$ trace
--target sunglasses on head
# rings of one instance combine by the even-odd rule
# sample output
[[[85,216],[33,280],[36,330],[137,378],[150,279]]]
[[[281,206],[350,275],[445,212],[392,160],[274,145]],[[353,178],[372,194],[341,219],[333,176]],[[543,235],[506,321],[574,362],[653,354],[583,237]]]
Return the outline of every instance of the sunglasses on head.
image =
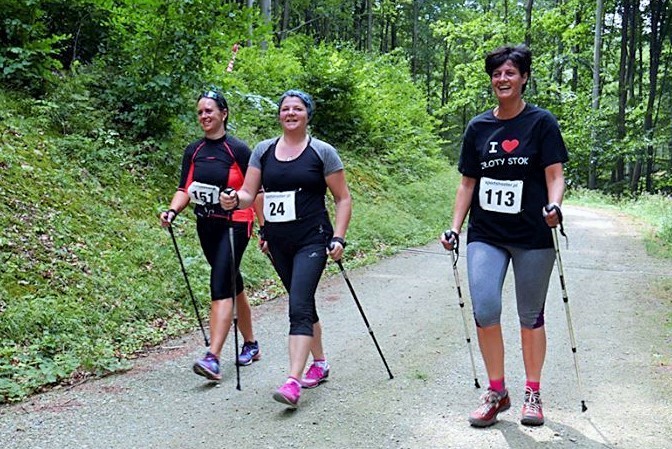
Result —
[[[221,95],[218,93],[214,91],[207,91],[202,94],[201,97],[208,98],[215,100],[219,100],[221,99]]]

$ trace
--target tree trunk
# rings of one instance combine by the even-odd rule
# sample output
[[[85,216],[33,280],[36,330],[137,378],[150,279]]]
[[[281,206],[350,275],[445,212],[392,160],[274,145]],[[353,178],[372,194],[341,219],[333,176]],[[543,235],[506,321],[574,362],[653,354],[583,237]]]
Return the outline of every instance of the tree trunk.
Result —
[[[366,46],[366,52],[372,52],[373,28],[373,0],[366,0],[367,22]]]
[[[657,94],[659,65],[663,47],[663,40],[668,37],[664,32],[670,17],[669,6],[669,0],[650,0],[651,20],[651,24],[649,46],[649,90],[644,122],[644,131],[650,142],[653,139],[655,132],[653,117]],[[647,192],[653,192],[653,187],[652,176],[654,168],[655,150],[652,144],[648,144],[646,152],[645,187]]]
[[[287,36],[289,25],[290,12],[291,0],[284,0],[282,10],[282,15],[280,31],[279,36],[279,42],[283,41]]]
[[[444,106],[447,102],[448,98],[448,69],[449,63],[450,47],[447,41],[444,44],[444,54],[442,72],[442,85],[441,102],[441,106]]]
[[[578,64],[576,56],[581,50],[578,44],[577,44],[572,47],[572,52],[574,55],[574,62],[572,68],[572,76],[570,85],[571,87],[571,91],[575,93],[578,91]],[[582,19],[581,12],[577,10],[574,17],[574,25],[577,26],[582,23]]]
[[[362,51],[364,47],[363,15],[366,8],[366,0],[354,1],[353,30],[354,28],[354,40],[357,50]]]
[[[595,23],[594,51],[593,72],[593,79],[592,100],[591,109],[596,118],[599,112],[600,94],[600,74],[601,58],[602,36],[603,0],[597,0]],[[594,190],[597,186],[598,148],[597,139],[597,130],[594,125],[591,134],[591,141],[592,145],[590,154],[588,188]]]
[[[531,44],[531,24],[532,20],[533,0],[527,0],[525,7],[525,45],[529,48]]]
[[[264,16],[264,21],[268,24],[270,24],[272,19],[271,18],[271,0],[260,0],[260,7],[263,18]],[[268,46],[268,42],[264,39],[260,44],[261,48],[265,50]],[[250,0],[251,4],[254,0]]]
[[[420,4],[422,0],[413,0],[412,7],[412,41],[411,64],[411,73],[413,80],[416,80],[418,71],[418,64],[419,60],[418,49],[419,20]]]
[[[617,137],[618,141],[622,142],[626,136],[626,127],[625,123],[626,117],[626,111],[628,96],[628,86],[627,82],[629,75],[627,72],[629,63],[628,58],[628,38],[630,31],[629,27],[630,23],[630,16],[632,12],[630,0],[622,0],[622,9],[621,14],[622,20],[620,50],[620,58],[618,84],[619,99],[618,104],[617,127]],[[619,154],[612,172],[612,182],[619,183],[623,181],[624,177],[624,157]]]

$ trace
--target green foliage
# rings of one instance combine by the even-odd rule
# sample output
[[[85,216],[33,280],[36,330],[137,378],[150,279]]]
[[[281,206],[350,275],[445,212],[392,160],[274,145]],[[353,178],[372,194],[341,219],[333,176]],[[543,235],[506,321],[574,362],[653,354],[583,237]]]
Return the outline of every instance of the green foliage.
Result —
[[[141,2],[126,0],[111,6],[109,23],[110,41],[108,50],[98,67],[100,91],[105,93],[102,97],[107,108],[117,111],[116,120],[134,135],[142,139],[149,136],[164,137],[170,132],[171,116],[182,107],[184,96],[200,88],[213,61],[229,60],[233,43],[243,41],[249,37],[249,29],[258,19],[251,9],[241,8],[235,3],[212,2],[208,0],[174,1],[169,2],[146,0]],[[265,28],[257,26],[254,38],[260,33],[264,33]]]
[[[195,317],[168,234],[159,228],[155,214],[167,207],[178,179],[179,163],[185,145],[202,134],[194,115],[195,96],[210,83],[223,87],[230,105],[229,131],[252,144],[279,133],[276,100],[289,87],[311,92],[318,106],[311,133],[335,145],[343,158],[354,199],[354,214],[349,234],[348,265],[364,264],[401,248],[434,240],[447,224],[459,175],[440,153],[456,158],[464,126],[471,117],[494,104],[482,58],[497,45],[524,41],[523,5],[473,1],[468,8],[454,3],[380,1],[373,7],[386,55],[361,54],[366,35],[351,14],[361,5],[352,1],[291,2],[293,36],[274,47],[270,28],[255,11],[236,2],[132,0],[0,0],[0,78],[14,93],[0,92],[0,197],[0,293],[0,402],[16,401],[49,385],[127,368],[129,359],[148,346],[196,328]],[[590,154],[596,147],[601,188],[623,192],[608,181],[611,167],[618,162],[634,165],[649,145],[656,150],[654,188],[669,189],[670,95],[661,88],[656,132],[643,133],[646,108],[640,98],[631,99],[626,111],[625,137],[615,130],[618,67],[615,40],[605,42],[601,108],[594,114],[590,106],[593,4],[570,0],[535,4],[532,23],[533,74],[525,99],[550,110],[558,117],[571,154],[566,177],[573,188],[586,182]],[[199,246],[193,216],[186,210],[175,223],[176,236],[203,316],[208,308],[208,267]],[[651,222],[650,248],[669,258],[672,233],[669,198],[645,197],[616,203]],[[268,261],[251,244],[241,267],[255,304],[284,292]],[[226,71],[234,41],[243,44],[231,74]],[[616,36],[613,23],[605,29]],[[637,70],[646,72],[646,59]]]
[[[408,182],[421,178],[424,173],[436,170],[436,158],[440,151],[440,141],[435,134],[436,122],[427,112],[426,103],[420,88],[411,81],[405,59],[393,56],[367,56],[347,48],[324,44],[315,46],[309,39],[297,38],[284,41],[282,48],[270,48],[266,50],[247,48],[240,51],[234,72],[229,75],[211,79],[216,84],[226,86],[231,105],[232,126],[236,133],[247,139],[258,140],[277,133],[277,100],[284,91],[291,88],[300,88],[311,94],[316,102],[316,112],[311,124],[311,133],[332,143],[346,156],[351,153],[359,158],[372,158],[395,174],[396,182]],[[268,74],[263,79],[258,73]]]
[[[133,142],[109,126],[111,115],[98,96],[99,67],[76,65],[43,100],[33,101],[0,93],[1,126],[0,195],[7,200],[0,204],[0,339],[5,347],[1,363],[0,402],[17,400],[52,384],[124,369],[139,350],[195,328],[195,316],[169,236],[158,226],[157,213],[167,207],[178,179],[179,162],[185,144],[202,133],[194,120],[193,93],[181,97],[180,116],[170,115],[171,128],[177,131],[168,138]],[[435,200],[450,202],[456,174],[453,170],[439,171],[438,144],[420,92],[411,81],[402,58],[363,58],[354,52],[323,46],[313,49],[309,42],[297,38],[282,49],[241,49],[234,73],[224,75],[225,61],[211,65],[207,81],[222,85],[228,92],[232,132],[252,143],[278,133],[275,100],[287,87],[314,89],[320,112],[336,121],[343,117],[362,117],[336,140],[332,138],[345,123],[319,122],[320,135],[340,148],[355,199],[353,223],[348,236],[351,265],[368,262],[399,247],[424,243],[436,237],[447,221],[450,205],[436,209]],[[209,269],[198,244],[193,216],[186,210],[175,223],[176,237],[202,314],[207,317]],[[251,245],[241,266],[254,304],[284,293],[268,261]],[[328,97],[334,106],[322,97],[339,90],[344,97]],[[335,66],[326,72],[325,57]],[[270,75],[261,80],[260,71]]]
[[[49,33],[42,19],[44,14],[41,0],[0,0],[0,80],[6,85],[35,94],[42,94],[46,89],[48,84],[56,80],[54,72],[63,67],[57,58],[60,51],[60,43],[66,39],[67,35]]]

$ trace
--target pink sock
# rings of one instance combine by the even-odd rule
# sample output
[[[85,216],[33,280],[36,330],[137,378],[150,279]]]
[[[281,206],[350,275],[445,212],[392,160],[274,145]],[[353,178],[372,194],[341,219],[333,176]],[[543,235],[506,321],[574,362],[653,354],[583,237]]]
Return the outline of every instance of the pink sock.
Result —
[[[536,391],[535,392],[540,390],[540,382],[538,381],[533,381],[527,380],[525,386],[530,388],[532,391]]]
[[[505,391],[505,380],[506,379],[502,378],[500,379],[495,379],[497,380],[490,379],[489,381],[491,391],[492,390],[500,393]]]

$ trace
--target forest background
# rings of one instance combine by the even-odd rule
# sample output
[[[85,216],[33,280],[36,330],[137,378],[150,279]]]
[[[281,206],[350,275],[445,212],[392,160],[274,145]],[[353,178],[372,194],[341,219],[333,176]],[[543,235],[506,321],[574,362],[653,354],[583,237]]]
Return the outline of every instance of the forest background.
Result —
[[[344,160],[355,203],[346,262],[350,267],[371,262],[396,250],[434,240],[449,221],[458,174],[454,166],[463,130],[471,117],[494,104],[483,62],[485,53],[505,43],[526,43],[533,51],[533,69],[525,100],[551,110],[559,120],[572,159],[565,167],[570,200],[621,208],[638,216],[649,230],[649,251],[661,257],[672,258],[672,7],[669,0],[525,1],[333,0],[231,1],[195,0],[0,0],[0,387],[0,403],[20,400],[44,389],[128,369],[131,360],[147,348],[196,328],[197,322],[168,234],[158,226],[157,214],[167,206],[177,184],[181,154],[186,144],[201,135],[195,116],[197,94],[214,86],[225,91],[230,108],[229,132],[252,144],[279,133],[275,101],[287,88],[300,88],[314,95],[318,108],[310,132],[336,145]],[[199,249],[192,215],[185,211],[175,223],[176,234],[200,310],[208,310],[208,269]],[[250,245],[242,268],[254,303],[283,294],[269,263]],[[233,71],[227,71],[235,43],[240,43]],[[661,279],[662,286],[672,298],[672,283]]]

